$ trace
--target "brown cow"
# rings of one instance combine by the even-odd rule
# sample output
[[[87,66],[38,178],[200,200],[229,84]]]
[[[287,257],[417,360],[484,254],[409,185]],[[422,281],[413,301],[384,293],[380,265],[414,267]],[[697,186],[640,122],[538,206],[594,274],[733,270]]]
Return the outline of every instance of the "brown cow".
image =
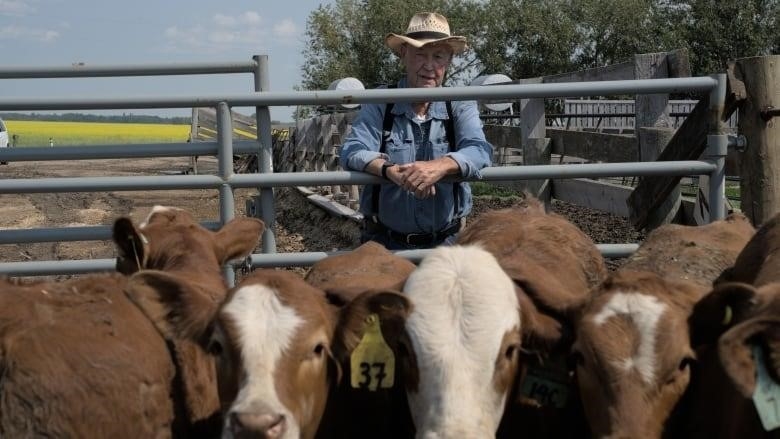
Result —
[[[565,363],[572,340],[575,313],[588,301],[590,289],[607,276],[607,270],[603,258],[592,240],[573,224],[557,214],[545,212],[544,205],[537,199],[527,196],[524,202],[517,207],[485,213],[465,229],[458,238],[457,243],[478,243],[495,256],[504,270],[515,283],[522,317],[524,362],[517,380],[514,402],[508,406],[499,431],[499,437],[515,437],[520,434],[542,437],[580,436],[586,428],[575,387]]]
[[[697,365],[679,412],[673,420],[673,431],[684,437],[721,438],[780,438],[780,418],[776,401],[780,393],[780,282],[770,282],[757,288],[748,284],[727,282],[719,285],[696,305],[690,319],[692,341],[697,353]],[[762,400],[767,422],[763,424],[756,400]]]
[[[776,406],[765,404],[770,410],[766,429],[753,398],[777,398],[780,380],[780,263],[777,258],[777,252],[780,247],[780,215],[776,215],[762,225],[738,256],[732,268],[724,272],[714,290],[697,304],[689,320],[692,336],[692,344],[696,347],[700,365],[686,396],[687,410],[679,416],[677,428],[682,434],[698,435],[702,437],[780,437]],[[711,390],[714,385],[719,386],[718,398],[712,398]],[[764,362],[757,361],[757,355],[762,355]],[[772,389],[768,393],[761,389]]]
[[[329,292],[339,292],[342,297],[347,296],[349,291],[360,292],[371,289],[385,289],[401,291],[406,280],[415,267],[413,263],[389,251],[383,246],[373,241],[368,241],[350,252],[327,257],[314,264],[304,277],[306,281],[316,287]]]
[[[378,439],[394,439],[414,436],[414,428],[409,411],[404,386],[404,371],[411,368],[414,361],[404,325],[411,307],[404,313],[400,313],[392,320],[382,319],[381,328],[384,339],[399,361],[393,379],[396,384],[389,388],[380,388],[373,389],[353,387],[349,379],[344,379],[331,391],[322,424],[318,432],[318,438],[362,438],[368,436]],[[400,293],[409,275],[415,268],[414,263],[394,254],[378,243],[369,241],[350,252],[325,258],[312,266],[305,278],[307,282],[325,291],[330,302],[341,307],[346,306],[355,307],[352,299],[365,292],[388,290]],[[349,319],[342,317],[335,344],[336,357],[345,377],[351,377],[350,356],[363,336],[364,317],[347,311],[343,316],[353,316]]]
[[[698,358],[689,340],[688,318],[695,304],[707,293],[712,282],[736,260],[738,254],[755,231],[742,215],[735,214],[724,220],[699,227],[666,225],[651,232],[635,254],[616,272],[594,291],[593,299],[583,311],[577,326],[577,339],[572,349],[582,399],[593,433],[598,437],[652,438],[661,436],[670,424],[669,419],[691,380],[691,364]]]
[[[125,297],[136,277],[151,272],[159,274],[161,288],[195,291],[209,298],[218,298],[228,290],[221,274],[221,265],[232,259],[247,255],[255,246],[263,229],[262,221],[246,218],[233,220],[216,233],[202,228],[186,211],[156,206],[143,224],[136,228],[129,218],[119,218],[114,225],[114,238],[119,249],[118,270],[129,273],[142,270],[129,278],[119,274],[93,275],[62,282],[36,282],[0,281],[0,437],[161,437],[205,435],[221,424],[212,361],[188,341],[176,341],[168,345],[148,319]]]
[[[398,293],[383,291],[372,291],[360,294],[340,308],[330,305],[323,291],[306,283],[300,275],[289,271],[265,269],[254,271],[229,293],[225,301],[215,313],[205,312],[210,306],[202,296],[182,294],[168,295],[153,282],[137,286],[135,299],[148,313],[158,316],[155,323],[168,339],[185,338],[196,340],[217,358],[220,398],[225,418],[221,437],[311,438],[315,436],[332,386],[341,379],[342,371],[337,360],[344,339],[360,338],[370,314],[376,316],[384,330],[397,325],[394,321],[404,319],[410,307],[409,301]],[[178,318],[171,318],[171,313],[177,313]]]

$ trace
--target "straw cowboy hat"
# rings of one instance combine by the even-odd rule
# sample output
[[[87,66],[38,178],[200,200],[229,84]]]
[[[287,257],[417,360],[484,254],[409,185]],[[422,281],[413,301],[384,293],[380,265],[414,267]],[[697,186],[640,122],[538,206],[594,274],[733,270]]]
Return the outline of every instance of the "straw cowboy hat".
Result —
[[[391,33],[386,36],[385,43],[398,55],[400,55],[400,49],[403,44],[408,44],[414,47],[419,48],[429,44],[440,43],[446,44],[450,46],[455,54],[462,52],[467,48],[467,39],[463,36],[455,36],[451,35],[449,25],[447,19],[441,14],[430,12],[422,12],[414,15],[410,21],[405,34],[401,35]]]

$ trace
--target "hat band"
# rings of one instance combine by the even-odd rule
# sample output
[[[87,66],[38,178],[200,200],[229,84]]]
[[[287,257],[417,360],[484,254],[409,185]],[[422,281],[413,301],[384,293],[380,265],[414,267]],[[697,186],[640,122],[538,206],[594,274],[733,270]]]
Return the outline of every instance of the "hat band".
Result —
[[[405,36],[416,40],[423,39],[437,39],[448,38],[452,35],[446,33],[431,31],[422,31],[418,32],[405,33]]]

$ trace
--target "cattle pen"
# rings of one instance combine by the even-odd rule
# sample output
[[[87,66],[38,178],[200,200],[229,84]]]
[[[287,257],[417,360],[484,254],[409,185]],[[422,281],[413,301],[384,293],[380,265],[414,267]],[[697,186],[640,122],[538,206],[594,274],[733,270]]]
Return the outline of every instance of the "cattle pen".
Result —
[[[0,179],[0,194],[205,189],[218,191],[220,217],[207,223],[206,227],[215,228],[233,218],[236,210],[233,189],[256,188],[258,193],[253,211],[269,225],[275,222],[273,187],[359,185],[379,182],[379,178],[365,173],[341,171],[274,172],[272,130],[269,106],[328,105],[347,103],[409,102],[422,99],[443,100],[518,100],[527,111],[527,104],[544,98],[631,94],[641,96],[674,93],[700,93],[707,98],[703,111],[709,126],[705,151],[699,159],[607,163],[513,165],[491,167],[483,171],[483,180],[490,182],[608,177],[676,177],[702,175],[710,179],[708,192],[710,222],[724,217],[725,160],[730,141],[721,121],[727,102],[727,75],[722,73],[703,77],[682,77],[651,79],[517,83],[479,87],[451,87],[436,89],[353,90],[349,91],[332,90],[269,92],[268,56],[258,55],[249,61],[220,63],[82,66],[0,68],[0,78],[30,79],[77,77],[106,77],[248,73],[252,75],[255,92],[243,94],[139,97],[119,96],[100,98],[75,97],[50,99],[0,98],[0,111],[35,111],[180,108],[211,107],[216,111],[217,134],[214,141],[138,145],[60,146],[56,148],[7,148],[0,150],[0,162],[164,157],[217,156],[218,172],[214,175],[108,176],[91,177]],[[83,227],[0,229],[0,244],[48,242],[110,240],[111,230],[108,225]],[[27,276],[73,274],[113,270],[115,259],[72,260],[11,262],[0,262],[0,274]],[[277,253],[273,230],[269,227],[264,233],[261,252],[235,264],[248,264],[252,267],[307,266],[329,255],[325,252]],[[251,106],[256,108],[257,140],[234,140],[230,107]],[[242,174],[234,173],[234,154],[257,154],[258,172]],[[613,243],[598,245],[604,256],[624,256],[636,249],[636,243]],[[424,256],[425,250],[398,252],[415,262]],[[228,275],[232,274],[233,266],[226,269]]]

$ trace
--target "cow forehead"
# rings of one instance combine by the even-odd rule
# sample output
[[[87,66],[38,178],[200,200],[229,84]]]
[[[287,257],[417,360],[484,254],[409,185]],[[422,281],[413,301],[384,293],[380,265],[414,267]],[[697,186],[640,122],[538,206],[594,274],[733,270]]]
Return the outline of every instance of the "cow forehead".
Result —
[[[220,318],[230,321],[230,326],[235,332],[235,345],[239,347],[246,362],[255,362],[262,359],[269,361],[272,366],[285,350],[290,346],[297,330],[304,322],[294,308],[283,303],[278,296],[276,291],[262,284],[252,284],[246,286],[242,286],[235,290],[229,302],[222,308]]]
[[[488,358],[493,362],[504,333],[520,328],[520,320],[517,298],[514,291],[514,285],[490,253],[475,246],[455,246],[434,250],[411,275],[403,291],[415,304],[407,325],[413,338],[426,338],[442,356],[448,352],[465,348],[472,358]]]
[[[637,337],[635,341],[637,345],[636,350],[630,350],[628,356],[616,360],[620,368],[627,371],[636,369],[645,383],[650,384],[654,382],[657,362],[656,353],[656,347],[658,343],[659,324],[667,309],[667,305],[657,297],[636,291],[617,291],[610,295],[608,300],[589,318],[598,329],[594,333],[616,340],[610,332],[602,332],[602,327],[611,319],[617,317],[623,317],[623,321],[630,323],[636,330]],[[625,332],[621,332],[626,343],[633,343],[630,339],[625,338]]]

